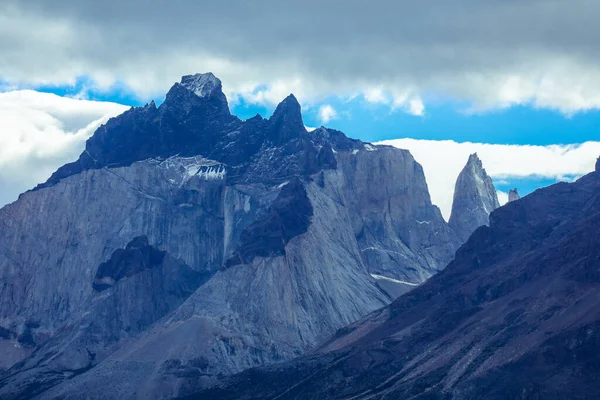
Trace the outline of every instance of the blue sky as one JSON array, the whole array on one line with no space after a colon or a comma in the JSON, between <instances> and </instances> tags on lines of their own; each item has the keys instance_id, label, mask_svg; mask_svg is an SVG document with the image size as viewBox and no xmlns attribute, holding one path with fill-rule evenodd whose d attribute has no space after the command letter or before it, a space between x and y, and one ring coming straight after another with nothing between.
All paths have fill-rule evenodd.
<instances>
[{"instance_id":1,"label":"blue sky","mask_svg":"<svg viewBox=\"0 0 600 400\"><path fill-rule=\"evenodd\" d=\"M402 137L435 140L451 139L461 142L468 141L501 144L531 144L540 145L578 143L600 139L600 112L596 111L578 113L572 116L567 116L557 111L545 109L536 109L530 106L518 106L500 110L495 110L472 113L467 112L468 107L450 103L442 103L428 106L424 116L417 116L406 113L401 110L391 111L389 106L370 104L359 98L347 102L333 98L325 101L336 109L340 116L329 121L326 125L340 130L353 137L372 142ZM272 111L262 107L245 106L234 107L234 112L241 117L247 117L255 114L268 115ZM319 126L323 123L319 119L318 107L314 106L304 111L305 125L310 126Z\"/></svg>"}]
</instances>

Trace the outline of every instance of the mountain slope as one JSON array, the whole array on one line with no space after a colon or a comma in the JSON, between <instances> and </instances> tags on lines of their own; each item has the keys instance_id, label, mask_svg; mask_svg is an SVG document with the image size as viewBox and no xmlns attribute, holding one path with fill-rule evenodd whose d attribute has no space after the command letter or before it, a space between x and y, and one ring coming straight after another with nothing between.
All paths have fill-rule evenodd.
<instances>
[{"instance_id":1,"label":"mountain slope","mask_svg":"<svg viewBox=\"0 0 600 400\"><path fill-rule=\"evenodd\" d=\"M449 225L457 234L461 241L465 242L478 227L489 224L489 214L500 206L498 200L496 192L491 179L487 174L481 162L476 153L470 156L466 165L458 176L455 188L451 216L449 220Z\"/></svg>"},{"instance_id":2,"label":"mountain slope","mask_svg":"<svg viewBox=\"0 0 600 400\"><path fill-rule=\"evenodd\" d=\"M247 368L287 360L302 354L340 328L391 302L395 297L439 271L451 260L459 243L437 208L431 204L422 168L407 151L371 145L347 138L342 132L321 128L309 133L305 130L298 101L290 94L267 120L259 116L243 121L230 114L219 81L211 73L185 77L168 92L164 104L133 108L100 128L88 142L78 161L62 167L46 182L0 210L0 304L0 348L12 350L11 357L3 360L5 371L0 377L0 398L22 398L38 392L42 398L97 398L168 397L200 389ZM163 252L175 268L166 268L169 293L177 293L177 301L165 307L161 290L149 286L153 276L167 267L156 261ZM138 299L146 299L148 310L161 310L134 324L112 324L116 312L123 321L136 321Z\"/></svg>"},{"instance_id":3,"label":"mountain slope","mask_svg":"<svg viewBox=\"0 0 600 400\"><path fill-rule=\"evenodd\" d=\"M420 287L401 297L388 306L341 330L331 339L310 355L281 366L247 371L226 381L221 387L202 392L196 398L308 398L346 398L367 399L394 398L417 399L595 399L600 388L597 377L600 367L600 299L597 294L600 287L600 171L596 171L571 184L561 183L539 190L491 213L490 226L480 227L458 251L455 259L447 268Z\"/></svg>"}]
</instances>

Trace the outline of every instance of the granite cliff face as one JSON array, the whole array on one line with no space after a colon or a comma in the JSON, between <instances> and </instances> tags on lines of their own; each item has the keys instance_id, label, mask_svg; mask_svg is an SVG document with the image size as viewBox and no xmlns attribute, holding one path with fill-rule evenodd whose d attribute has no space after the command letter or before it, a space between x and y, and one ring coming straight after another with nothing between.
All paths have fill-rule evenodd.
<instances>
[{"instance_id":1,"label":"granite cliff face","mask_svg":"<svg viewBox=\"0 0 600 400\"><path fill-rule=\"evenodd\" d=\"M3 352L0 397L5 398L168 398L208 387L226 376L253 367L298 357L340 328L389 303L401 293L431 277L451 260L460 242L430 200L422 168L407 151L371 145L347 138L342 132L321 128L309 133L304 127L298 102L290 94L267 120L259 116L243 121L230 114L220 81L211 74L188 75L170 89L163 104L133 108L98 129L77 161L62 167L46 182L0 210L0 348Z\"/></svg>"},{"instance_id":2,"label":"granite cliff face","mask_svg":"<svg viewBox=\"0 0 600 400\"><path fill-rule=\"evenodd\" d=\"M224 381L221 385L188 398L254 399L339 398L368 399L391 398L430 399L595 399L600 389L600 296L600 176L597 171L571 183L561 183L539 190L492 212L489 226L480 227L460 249L448 267L418 288L397 299L390 305L341 330L311 354L286 364L247 371Z\"/></svg>"},{"instance_id":3,"label":"granite cliff face","mask_svg":"<svg viewBox=\"0 0 600 400\"><path fill-rule=\"evenodd\" d=\"M466 241L477 228L484 225L489 225L489 216L491 212L500 207L495 189L493 185L492 180L487 174L481 162L476 153L470 156L466 165L459 175L456 182L451 215L449 222L450 227L456 232L461 241Z\"/></svg>"},{"instance_id":4,"label":"granite cliff face","mask_svg":"<svg viewBox=\"0 0 600 400\"><path fill-rule=\"evenodd\" d=\"M509 190L508 198L508 202L510 202L515 201L520 199L520 196L516 188Z\"/></svg>"}]
</instances>

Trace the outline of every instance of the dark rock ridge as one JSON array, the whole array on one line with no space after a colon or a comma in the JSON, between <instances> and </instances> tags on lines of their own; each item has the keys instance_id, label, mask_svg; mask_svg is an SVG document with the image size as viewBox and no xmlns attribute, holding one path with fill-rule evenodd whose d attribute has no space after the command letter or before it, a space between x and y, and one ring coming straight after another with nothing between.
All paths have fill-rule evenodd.
<instances>
[{"instance_id":1,"label":"dark rock ridge","mask_svg":"<svg viewBox=\"0 0 600 400\"><path fill-rule=\"evenodd\" d=\"M422 168L407 151L355 141L338 131L322 128L306 132L297 100L289 95L267 120L259 116L243 121L230 114L220 83L212 74L188 75L170 89L163 104L134 108L104 124L88 141L80 159L59 169L45 184L20 196L18 201L0 209L0 293L0 369L0 398L27 398L36 393L39 398L168 398L193 392L222 381L223 377L257 366L289 360L305 353L339 329L390 303L397 295L417 286L447 265L460 243L431 201Z\"/></svg>"},{"instance_id":2,"label":"dark rock ridge","mask_svg":"<svg viewBox=\"0 0 600 400\"><path fill-rule=\"evenodd\" d=\"M443 271L418 288L399 298L390 305L341 330L312 354L283 365L250 370L226 380L220 386L188 398L252 399L347 398L363 399L385 398L436 399L595 399L600 389L600 309L600 178L594 172L573 183L560 183L537 191L492 212L489 226L480 227L457 252L455 260Z\"/></svg>"},{"instance_id":3,"label":"dark rock ridge","mask_svg":"<svg viewBox=\"0 0 600 400\"><path fill-rule=\"evenodd\" d=\"M459 175L456 182L451 215L449 222L450 227L454 230L462 241L466 241L477 228L483 225L489 225L489 216L491 212L500 207L495 189L491 179L487 174L481 162L476 153L470 156L466 165Z\"/></svg>"},{"instance_id":4,"label":"dark rock ridge","mask_svg":"<svg viewBox=\"0 0 600 400\"><path fill-rule=\"evenodd\" d=\"M516 188L509 190L508 198L508 202L510 202L515 201L520 199L520 196Z\"/></svg>"},{"instance_id":5,"label":"dark rock ridge","mask_svg":"<svg viewBox=\"0 0 600 400\"><path fill-rule=\"evenodd\" d=\"M307 176L324 168L336 168L326 150L320 151L330 135L335 137L335 145L345 149L361 148L362 144L358 141L349 139L342 134L320 130L310 137L303 124L300 105L294 96L290 95L279 104L270 119L266 120L259 116L243 121L230 114L226 98L221 89L221 82L212 73L185 76L171 88L162 104L157 108L154 103L138 108L133 108L107 122L86 142L86 148L77 161L59 168L44 184L38 185L37 189L54 185L62 179L86 170L130 165L134 162L152 158L166 158L177 155L182 157L199 155L229 165L229 180L239 179L248 169L261 173L261 178L280 182L294 175ZM253 174L246 174L245 179L249 178ZM270 152L260 151L269 148Z\"/></svg>"},{"instance_id":6,"label":"dark rock ridge","mask_svg":"<svg viewBox=\"0 0 600 400\"><path fill-rule=\"evenodd\" d=\"M256 256L267 257L285 255L285 245L294 237L307 232L313 212L312 206L303 185L297 177L285 184L267 211L266 215L258 219L241 232L239 243L232 257L226 263L226 267L250 263Z\"/></svg>"},{"instance_id":7,"label":"dark rock ridge","mask_svg":"<svg viewBox=\"0 0 600 400\"><path fill-rule=\"evenodd\" d=\"M116 249L109 260L99 266L95 276L93 286L95 290L102 291L111 287L117 282L122 279L140 273L145 270L151 268L161 265L167 252L157 250L148 244L148 240L146 236L141 236L133 239L124 249Z\"/></svg>"}]
</instances>

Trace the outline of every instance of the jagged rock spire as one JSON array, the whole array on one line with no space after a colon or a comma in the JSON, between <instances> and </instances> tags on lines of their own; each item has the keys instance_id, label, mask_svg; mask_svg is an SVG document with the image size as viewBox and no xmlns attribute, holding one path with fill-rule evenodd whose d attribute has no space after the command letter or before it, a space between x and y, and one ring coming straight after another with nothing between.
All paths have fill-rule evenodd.
<instances>
[{"instance_id":1,"label":"jagged rock spire","mask_svg":"<svg viewBox=\"0 0 600 400\"><path fill-rule=\"evenodd\" d=\"M307 133L303 123L300 104L294 95L290 94L277 106L273 114L269 120L273 130L273 139L275 142L282 143L302 133Z\"/></svg>"},{"instance_id":2,"label":"jagged rock spire","mask_svg":"<svg viewBox=\"0 0 600 400\"><path fill-rule=\"evenodd\" d=\"M595 172L599 174L600 174L600 157L598 157L598 158L595 165Z\"/></svg>"},{"instance_id":3,"label":"jagged rock spire","mask_svg":"<svg viewBox=\"0 0 600 400\"><path fill-rule=\"evenodd\" d=\"M520 196L516 188L509 190L508 198L508 202L510 202L515 201L520 199Z\"/></svg>"},{"instance_id":4,"label":"jagged rock spire","mask_svg":"<svg viewBox=\"0 0 600 400\"><path fill-rule=\"evenodd\" d=\"M491 179L487 174L478 155L475 153L470 156L466 165L460 173L456 183L451 215L449 224L462 241L466 241L475 230L480 226L489 224L489 214L499 206L497 195Z\"/></svg>"},{"instance_id":5,"label":"jagged rock spire","mask_svg":"<svg viewBox=\"0 0 600 400\"><path fill-rule=\"evenodd\" d=\"M274 112L272 118L280 118L285 117L295 121L295 122L302 121L301 111L301 107L296 97L292 94L289 94L284 100L279 103Z\"/></svg>"}]
</instances>

